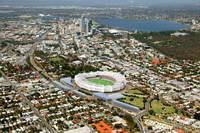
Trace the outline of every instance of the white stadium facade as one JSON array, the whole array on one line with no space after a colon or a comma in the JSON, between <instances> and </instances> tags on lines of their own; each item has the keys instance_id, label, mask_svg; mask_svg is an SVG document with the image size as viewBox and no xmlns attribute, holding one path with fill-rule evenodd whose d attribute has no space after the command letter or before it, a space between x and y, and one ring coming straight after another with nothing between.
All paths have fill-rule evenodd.
<instances>
[{"instance_id":1,"label":"white stadium facade","mask_svg":"<svg viewBox=\"0 0 200 133\"><path fill-rule=\"evenodd\" d=\"M112 92L119 91L125 88L127 82L125 76L119 73L106 71L98 71L96 72L84 73L76 75L74 80L75 80L76 85L80 88L90 91L95 92ZM113 83L109 85L98 84L88 81L90 80L87 80L93 78L99 78L101 81L102 79L108 81Z\"/></svg>"}]
</instances>

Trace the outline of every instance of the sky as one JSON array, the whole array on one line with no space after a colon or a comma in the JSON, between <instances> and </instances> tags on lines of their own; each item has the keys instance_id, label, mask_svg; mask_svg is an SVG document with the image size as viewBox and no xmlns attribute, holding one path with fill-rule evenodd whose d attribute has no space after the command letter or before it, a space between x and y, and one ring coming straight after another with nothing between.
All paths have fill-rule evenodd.
<instances>
[{"instance_id":1,"label":"sky","mask_svg":"<svg viewBox=\"0 0 200 133\"><path fill-rule=\"evenodd\" d=\"M195 5L200 5L200 0L0 0L0 6L8 5L13 6L65 6L69 5L80 6L106 6L104 5L111 6L127 6L142 5L146 6L155 5L188 5L186 4Z\"/></svg>"}]
</instances>

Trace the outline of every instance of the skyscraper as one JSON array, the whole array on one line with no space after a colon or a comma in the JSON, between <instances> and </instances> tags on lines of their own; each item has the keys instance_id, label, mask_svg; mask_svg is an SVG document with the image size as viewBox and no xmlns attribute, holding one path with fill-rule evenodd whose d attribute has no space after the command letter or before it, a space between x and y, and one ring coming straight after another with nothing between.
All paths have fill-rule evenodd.
<instances>
[{"instance_id":1,"label":"skyscraper","mask_svg":"<svg viewBox=\"0 0 200 133\"><path fill-rule=\"evenodd\" d=\"M83 33L87 31L86 30L85 17L83 16L81 17L80 28L81 28L80 31L81 32Z\"/></svg>"},{"instance_id":2,"label":"skyscraper","mask_svg":"<svg viewBox=\"0 0 200 133\"><path fill-rule=\"evenodd\" d=\"M90 20L82 16L81 18L80 25L80 32L85 33L87 35L91 32L92 26L92 20Z\"/></svg>"}]
</instances>

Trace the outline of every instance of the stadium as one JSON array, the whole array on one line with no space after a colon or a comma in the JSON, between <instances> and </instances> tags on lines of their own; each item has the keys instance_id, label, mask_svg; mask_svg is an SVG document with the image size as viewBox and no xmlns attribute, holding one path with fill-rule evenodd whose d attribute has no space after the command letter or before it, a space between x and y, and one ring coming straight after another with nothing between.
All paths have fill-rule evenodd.
<instances>
[{"instance_id":1,"label":"stadium","mask_svg":"<svg viewBox=\"0 0 200 133\"><path fill-rule=\"evenodd\" d=\"M124 76L119 73L104 71L98 71L96 72L84 73L76 75L75 78L75 82L77 86L81 88L89 91L98 92L113 92L121 90L125 88L127 82Z\"/></svg>"}]
</instances>

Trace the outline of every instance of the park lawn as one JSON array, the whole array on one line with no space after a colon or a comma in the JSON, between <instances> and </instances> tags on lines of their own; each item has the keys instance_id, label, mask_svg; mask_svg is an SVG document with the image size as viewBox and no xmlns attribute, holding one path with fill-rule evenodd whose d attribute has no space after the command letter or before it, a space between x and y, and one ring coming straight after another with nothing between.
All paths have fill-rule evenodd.
<instances>
[{"instance_id":1,"label":"park lawn","mask_svg":"<svg viewBox=\"0 0 200 133\"><path fill-rule=\"evenodd\" d=\"M101 79L88 79L89 82L99 85L110 86L114 85L113 84L112 82L107 80Z\"/></svg>"},{"instance_id":2,"label":"park lawn","mask_svg":"<svg viewBox=\"0 0 200 133\"><path fill-rule=\"evenodd\" d=\"M125 97L125 99L123 99L123 102L136 106L140 108L144 108L144 98L138 97Z\"/></svg>"},{"instance_id":3,"label":"park lawn","mask_svg":"<svg viewBox=\"0 0 200 133\"><path fill-rule=\"evenodd\" d=\"M174 107L169 105L169 106L162 105L164 104L162 102L157 100L153 100L151 103L152 108L151 109L157 114L171 114L175 113L175 108Z\"/></svg>"},{"instance_id":4,"label":"park lawn","mask_svg":"<svg viewBox=\"0 0 200 133\"><path fill-rule=\"evenodd\" d=\"M171 114L175 113L176 110L175 109L173 106L169 106L165 108L167 109L165 110L167 114Z\"/></svg>"}]
</instances>

